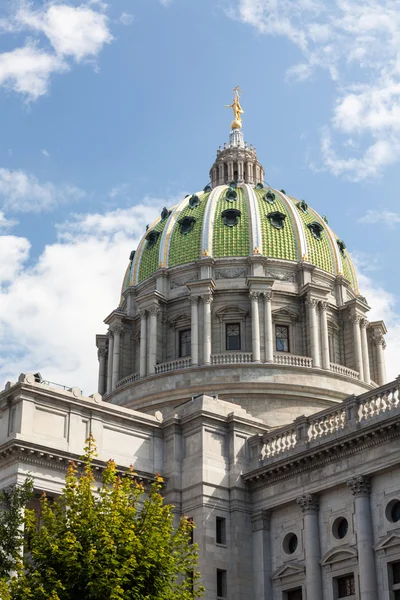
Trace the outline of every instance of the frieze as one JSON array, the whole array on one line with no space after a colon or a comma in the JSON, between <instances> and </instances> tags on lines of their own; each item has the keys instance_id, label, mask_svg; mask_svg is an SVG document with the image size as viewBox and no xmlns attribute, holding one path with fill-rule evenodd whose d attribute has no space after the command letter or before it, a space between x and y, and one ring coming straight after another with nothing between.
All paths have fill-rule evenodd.
<instances>
[{"instance_id":1,"label":"frieze","mask_svg":"<svg viewBox=\"0 0 400 600\"><path fill-rule=\"evenodd\" d=\"M245 278L247 275L247 269L245 268L237 268L235 269L217 269L215 272L215 279L230 279Z\"/></svg>"},{"instance_id":2,"label":"frieze","mask_svg":"<svg viewBox=\"0 0 400 600\"><path fill-rule=\"evenodd\" d=\"M269 277L282 281L292 282L295 283L297 279L296 277L296 273L293 271L290 272L286 271L276 271L274 270L266 269L265 274L266 277Z\"/></svg>"},{"instance_id":3,"label":"frieze","mask_svg":"<svg viewBox=\"0 0 400 600\"><path fill-rule=\"evenodd\" d=\"M170 289L173 289L184 286L187 282L188 283L198 280L197 274L193 274L195 275L190 275L184 276L180 278L172 279L170 281Z\"/></svg>"}]
</instances>

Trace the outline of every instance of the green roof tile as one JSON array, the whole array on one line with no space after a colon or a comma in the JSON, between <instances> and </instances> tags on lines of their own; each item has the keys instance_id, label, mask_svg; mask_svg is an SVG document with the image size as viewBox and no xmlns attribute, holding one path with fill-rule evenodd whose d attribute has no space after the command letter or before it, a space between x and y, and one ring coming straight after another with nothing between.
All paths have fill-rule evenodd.
<instances>
[{"instance_id":1,"label":"green roof tile","mask_svg":"<svg viewBox=\"0 0 400 600\"><path fill-rule=\"evenodd\" d=\"M170 241L170 246L168 266L173 267L181 264L185 264L199 259L201 254L201 241L204 213L210 193L199 193L198 196L200 200L200 204L194 208L187 207L182 210L174 226ZM182 234L180 230L179 220L186 216L193 216L196 220L192 231L186 234Z\"/></svg>"},{"instance_id":2,"label":"green roof tile","mask_svg":"<svg viewBox=\"0 0 400 600\"><path fill-rule=\"evenodd\" d=\"M244 197L244 191L240 188L236 188L237 199L231 202L226 200L226 194L227 190L223 193L217 202L214 221L213 244L213 257L217 258L229 256L248 256L250 252L250 243L249 222L248 207L247 202ZM224 221L221 215L224 210L233 208L240 210L241 214L238 225L231 227L224 225Z\"/></svg>"},{"instance_id":3,"label":"green roof tile","mask_svg":"<svg viewBox=\"0 0 400 600\"><path fill-rule=\"evenodd\" d=\"M265 189L261 190L254 189L256 195L258 204L261 223L263 245L262 254L270 257L298 261L298 255L296 239L291 215L277 193L275 193L275 201L272 203L267 202L264 197L268 190ZM282 229L276 229L270 222L266 215L275 211L281 212L286 215L285 223Z\"/></svg>"}]
</instances>

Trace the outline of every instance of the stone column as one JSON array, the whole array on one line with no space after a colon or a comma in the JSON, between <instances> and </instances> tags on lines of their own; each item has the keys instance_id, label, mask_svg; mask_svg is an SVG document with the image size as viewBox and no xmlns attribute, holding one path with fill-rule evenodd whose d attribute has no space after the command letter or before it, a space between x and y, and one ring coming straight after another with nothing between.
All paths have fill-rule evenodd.
<instances>
[{"instance_id":1,"label":"stone column","mask_svg":"<svg viewBox=\"0 0 400 600\"><path fill-rule=\"evenodd\" d=\"M147 373L147 311L143 309L140 313L141 320L140 341L140 367L139 369L140 373L140 377L145 377Z\"/></svg>"},{"instance_id":2,"label":"stone column","mask_svg":"<svg viewBox=\"0 0 400 600\"><path fill-rule=\"evenodd\" d=\"M361 343L362 349L363 369L364 381L369 384L370 382L370 370L369 355L367 335L367 328L369 324L366 319L362 319L361 324Z\"/></svg>"},{"instance_id":3,"label":"stone column","mask_svg":"<svg viewBox=\"0 0 400 600\"><path fill-rule=\"evenodd\" d=\"M151 375L155 373L155 367L157 360L157 326L158 316L160 309L158 305L152 305L149 310L150 317L149 330L149 345L148 368L148 374Z\"/></svg>"},{"instance_id":4,"label":"stone column","mask_svg":"<svg viewBox=\"0 0 400 600\"><path fill-rule=\"evenodd\" d=\"M204 314L203 318L204 324L204 332L203 355L203 364L210 364L211 362L212 341L211 312L211 304L213 299L211 293L202 296Z\"/></svg>"},{"instance_id":5,"label":"stone column","mask_svg":"<svg viewBox=\"0 0 400 600\"><path fill-rule=\"evenodd\" d=\"M378 385L384 385L386 382L386 371L384 351L386 347L386 343L382 334L378 334L375 338L376 354L377 365L378 379Z\"/></svg>"},{"instance_id":6,"label":"stone column","mask_svg":"<svg viewBox=\"0 0 400 600\"><path fill-rule=\"evenodd\" d=\"M98 350L99 369L98 386L98 393L102 395L106 392L106 369L107 347L100 347Z\"/></svg>"},{"instance_id":7,"label":"stone column","mask_svg":"<svg viewBox=\"0 0 400 600\"><path fill-rule=\"evenodd\" d=\"M326 370L330 370L329 342L328 334L327 311L328 306L328 302L324 301L319 302L320 312L320 316L321 338L322 362L322 368Z\"/></svg>"},{"instance_id":8,"label":"stone column","mask_svg":"<svg viewBox=\"0 0 400 600\"><path fill-rule=\"evenodd\" d=\"M252 516L253 564L253 571L254 593L253 600L272 600L272 591L271 576L272 572L271 559L271 551L270 528L271 515L269 511L262 510L259 514Z\"/></svg>"},{"instance_id":9,"label":"stone column","mask_svg":"<svg viewBox=\"0 0 400 600\"><path fill-rule=\"evenodd\" d=\"M364 379L363 368L363 361L362 352L361 339L360 322L362 318L358 313L352 313L349 318L353 325L353 341L355 360L355 368L359 373L359 379L362 380Z\"/></svg>"},{"instance_id":10,"label":"stone column","mask_svg":"<svg viewBox=\"0 0 400 600\"><path fill-rule=\"evenodd\" d=\"M197 295L190 298L191 306L191 365L193 366L199 364L199 357L198 334L198 303L199 299Z\"/></svg>"},{"instance_id":11,"label":"stone column","mask_svg":"<svg viewBox=\"0 0 400 600\"><path fill-rule=\"evenodd\" d=\"M259 313L259 308L258 304L259 292L252 291L249 295L251 300L252 331L252 344L253 362L260 362L260 336Z\"/></svg>"},{"instance_id":12,"label":"stone column","mask_svg":"<svg viewBox=\"0 0 400 600\"><path fill-rule=\"evenodd\" d=\"M313 367L320 367L320 354L319 335L319 331L317 315L316 310L317 310L318 300L312 298L308 298L309 320L310 335L311 347L311 354L313 362Z\"/></svg>"},{"instance_id":13,"label":"stone column","mask_svg":"<svg viewBox=\"0 0 400 600\"><path fill-rule=\"evenodd\" d=\"M107 374L107 394L111 393L112 389L112 382L113 356L113 352L114 340L112 332L110 328L107 333L108 339L108 351Z\"/></svg>"},{"instance_id":14,"label":"stone column","mask_svg":"<svg viewBox=\"0 0 400 600\"><path fill-rule=\"evenodd\" d=\"M301 506L304 517L304 540L305 552L306 574L306 580L307 600L320 600L323 598L322 587L322 582L320 566L320 543L318 519L318 510L319 506L317 497L313 494L306 494L296 499L297 504Z\"/></svg>"},{"instance_id":15,"label":"stone column","mask_svg":"<svg viewBox=\"0 0 400 600\"><path fill-rule=\"evenodd\" d=\"M265 362L273 362L274 342L272 318L272 291L268 291L263 293L264 301L264 327L265 349Z\"/></svg>"},{"instance_id":16,"label":"stone column","mask_svg":"<svg viewBox=\"0 0 400 600\"><path fill-rule=\"evenodd\" d=\"M112 379L112 391L116 388L117 383L120 378L120 357L121 335L123 332L123 325L114 325L112 329L114 335L113 354Z\"/></svg>"},{"instance_id":17,"label":"stone column","mask_svg":"<svg viewBox=\"0 0 400 600\"><path fill-rule=\"evenodd\" d=\"M360 594L360 600L378 600L376 576L375 559L373 545L374 543L372 529L371 513L369 497L370 493L370 479L365 476L356 476L347 481L347 485L351 488L354 498L357 543L359 572Z\"/></svg>"}]
</instances>

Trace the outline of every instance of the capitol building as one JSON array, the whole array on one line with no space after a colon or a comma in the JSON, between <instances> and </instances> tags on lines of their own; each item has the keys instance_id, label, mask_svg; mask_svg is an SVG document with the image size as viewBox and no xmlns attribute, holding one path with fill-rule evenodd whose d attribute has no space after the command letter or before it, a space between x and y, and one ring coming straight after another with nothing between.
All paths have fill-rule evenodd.
<instances>
[{"instance_id":1,"label":"capitol building","mask_svg":"<svg viewBox=\"0 0 400 600\"><path fill-rule=\"evenodd\" d=\"M164 208L156 221L148 226L130 259L123 278L119 306L106 317L107 333L95 336L99 362L98 392L85 398L78 387L63 389L43 381L40 374L23 373L0 392L0 488L22 481L28 472L33 475L36 492L61 493L68 461L79 458L90 432L97 442L99 471L112 456L123 469L132 464L139 476L148 481L158 471L165 479L165 497L177 513L194 518L194 540L199 546L199 567L206 600L400 600L400 378L387 384L385 369L385 323L367 319L370 308L357 283L357 276L348 250L352 244L331 229L328 216L318 214L295 190L275 189L268 184L255 147L244 142L239 91L235 88L232 106L234 114L228 142L219 148L203 189L195 189L174 206Z\"/></svg>"}]
</instances>

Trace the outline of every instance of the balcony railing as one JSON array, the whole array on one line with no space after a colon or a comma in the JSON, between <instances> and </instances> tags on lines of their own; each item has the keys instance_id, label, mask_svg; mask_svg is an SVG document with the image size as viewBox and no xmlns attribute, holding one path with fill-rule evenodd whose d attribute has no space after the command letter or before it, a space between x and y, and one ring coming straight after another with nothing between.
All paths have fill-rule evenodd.
<instances>
[{"instance_id":1,"label":"balcony railing","mask_svg":"<svg viewBox=\"0 0 400 600\"><path fill-rule=\"evenodd\" d=\"M191 360L190 356L185 358L182 358L159 364L155 366L155 373L158 374L176 370L189 367L191 366Z\"/></svg>"},{"instance_id":2,"label":"balcony railing","mask_svg":"<svg viewBox=\"0 0 400 600\"><path fill-rule=\"evenodd\" d=\"M282 459L289 452L305 450L304 448L336 436L351 431L381 418L386 418L395 414L400 414L400 377L393 382L381 387L379 392L374 391L368 392L357 397L352 396L339 405L326 409L309 417L299 417L294 423L250 440L250 445L253 449L253 457L263 461Z\"/></svg>"},{"instance_id":3,"label":"balcony railing","mask_svg":"<svg viewBox=\"0 0 400 600\"><path fill-rule=\"evenodd\" d=\"M211 364L214 365L232 364L247 363L252 363L252 353L246 352L231 352L229 353L213 354L211 357Z\"/></svg>"},{"instance_id":4,"label":"balcony railing","mask_svg":"<svg viewBox=\"0 0 400 600\"><path fill-rule=\"evenodd\" d=\"M311 357L293 355L291 354L281 353L283 354L274 354L274 364L293 366L310 368L313 366Z\"/></svg>"},{"instance_id":5,"label":"balcony railing","mask_svg":"<svg viewBox=\"0 0 400 600\"><path fill-rule=\"evenodd\" d=\"M355 379L359 379L359 373L342 365L337 364L333 363L330 363L330 368L333 372Z\"/></svg>"},{"instance_id":6,"label":"balcony railing","mask_svg":"<svg viewBox=\"0 0 400 600\"><path fill-rule=\"evenodd\" d=\"M117 383L116 386L118 388L129 383L131 383L136 381L140 378L140 374L139 372L130 375L124 378Z\"/></svg>"}]
</instances>

